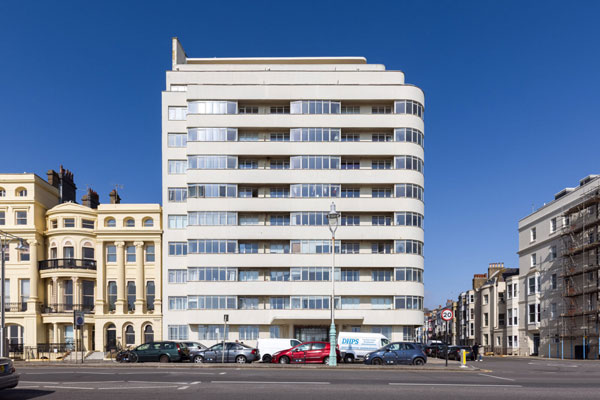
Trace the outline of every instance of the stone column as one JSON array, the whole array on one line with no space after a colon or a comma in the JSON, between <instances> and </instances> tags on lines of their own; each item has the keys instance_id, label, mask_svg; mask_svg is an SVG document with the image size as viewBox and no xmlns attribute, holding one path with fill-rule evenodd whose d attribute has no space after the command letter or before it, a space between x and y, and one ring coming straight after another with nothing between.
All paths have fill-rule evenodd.
<instances>
[{"instance_id":1,"label":"stone column","mask_svg":"<svg viewBox=\"0 0 600 400\"><path fill-rule=\"evenodd\" d=\"M117 313L123 314L127 313L126 286L125 263L125 243L121 241L119 242L115 242L117 249L117 298L115 306Z\"/></svg>"},{"instance_id":2,"label":"stone column","mask_svg":"<svg viewBox=\"0 0 600 400\"><path fill-rule=\"evenodd\" d=\"M30 260L29 270L30 280L30 293L29 302L33 303L33 307L35 307L35 303L37 303L39 299L38 291L39 287L39 280L38 257L38 241L34 239L28 241L29 246Z\"/></svg>"},{"instance_id":3,"label":"stone column","mask_svg":"<svg viewBox=\"0 0 600 400\"><path fill-rule=\"evenodd\" d=\"M162 255L161 257L162 252L161 241L154 241L155 253L155 263L154 261L155 269L155 289L154 312L156 314L162 314ZM159 335L155 337L161 338ZM155 333L156 336L156 330Z\"/></svg>"},{"instance_id":4,"label":"stone column","mask_svg":"<svg viewBox=\"0 0 600 400\"><path fill-rule=\"evenodd\" d=\"M101 241L97 241L96 246L95 255L96 253L96 275L95 302L95 314L98 315L104 314L105 310L105 290L106 286L105 277L105 254L104 243Z\"/></svg>"},{"instance_id":5,"label":"stone column","mask_svg":"<svg viewBox=\"0 0 600 400\"><path fill-rule=\"evenodd\" d=\"M53 323L53 343L59 343L58 332L58 327L57 323Z\"/></svg>"},{"instance_id":6,"label":"stone column","mask_svg":"<svg viewBox=\"0 0 600 400\"><path fill-rule=\"evenodd\" d=\"M72 282L73 294L72 301L73 299L73 309L76 310L80 310L81 303L80 300L80 282L78 277L71 277Z\"/></svg>"},{"instance_id":7,"label":"stone column","mask_svg":"<svg viewBox=\"0 0 600 400\"><path fill-rule=\"evenodd\" d=\"M145 310L145 298L144 271L144 241L134 242L136 249L136 272L135 277L136 291L135 310L135 314L143 314Z\"/></svg>"},{"instance_id":8,"label":"stone column","mask_svg":"<svg viewBox=\"0 0 600 400\"><path fill-rule=\"evenodd\" d=\"M52 277L52 291L51 306L56 307L57 307L58 301L58 277Z\"/></svg>"}]
</instances>

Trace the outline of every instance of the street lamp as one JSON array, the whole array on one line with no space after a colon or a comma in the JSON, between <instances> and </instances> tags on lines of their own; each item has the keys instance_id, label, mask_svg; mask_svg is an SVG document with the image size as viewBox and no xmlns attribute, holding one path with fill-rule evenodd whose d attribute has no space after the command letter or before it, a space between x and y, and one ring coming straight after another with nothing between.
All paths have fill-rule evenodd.
<instances>
[{"instance_id":1,"label":"street lamp","mask_svg":"<svg viewBox=\"0 0 600 400\"><path fill-rule=\"evenodd\" d=\"M336 211L335 203L331 202L330 210L327 215L328 219L328 225L332 235L332 248L331 246L332 258L331 277L332 285L331 300L330 304L331 310L331 323L329 335L330 337L330 351L328 365L331 366L337 366L336 339L335 314L335 239L335 235L339 222L340 213Z\"/></svg>"},{"instance_id":2,"label":"street lamp","mask_svg":"<svg viewBox=\"0 0 600 400\"><path fill-rule=\"evenodd\" d=\"M0 231L1 264L1 275L0 286L1 284L0 292L2 301L0 315L0 332L1 336L0 349L0 357L7 357L6 346L6 337L5 314L5 272L5 254L6 248L11 241L18 240L19 242L16 248L19 251L23 251L28 249L28 245L26 244L24 239L4 231Z\"/></svg>"}]
</instances>

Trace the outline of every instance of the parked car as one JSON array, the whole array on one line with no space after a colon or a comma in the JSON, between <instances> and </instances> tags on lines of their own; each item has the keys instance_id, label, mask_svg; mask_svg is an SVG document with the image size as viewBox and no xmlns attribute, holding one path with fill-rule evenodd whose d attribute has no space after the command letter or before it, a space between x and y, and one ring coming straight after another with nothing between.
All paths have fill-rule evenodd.
<instances>
[{"instance_id":1,"label":"parked car","mask_svg":"<svg viewBox=\"0 0 600 400\"><path fill-rule=\"evenodd\" d=\"M469 346L450 346L448 350L449 354L448 355L449 359L461 361L461 350L465 350L466 352L466 360L470 360L474 361L475 359L472 350L473 349Z\"/></svg>"},{"instance_id":2,"label":"parked car","mask_svg":"<svg viewBox=\"0 0 600 400\"><path fill-rule=\"evenodd\" d=\"M393 342L376 351L366 354L364 359L364 363L370 365L406 364L423 365L427 362L427 355L413 343L401 342Z\"/></svg>"},{"instance_id":3,"label":"parked car","mask_svg":"<svg viewBox=\"0 0 600 400\"><path fill-rule=\"evenodd\" d=\"M205 350L207 347L201 343L199 342L183 342L187 347L189 351L189 355L185 358L188 360L192 360L194 356L200 352L201 350Z\"/></svg>"},{"instance_id":4,"label":"parked car","mask_svg":"<svg viewBox=\"0 0 600 400\"><path fill-rule=\"evenodd\" d=\"M140 345L130 351L137 356L137 362L156 362L156 361L164 363L181 361L189 357L189 350L185 344L181 342L169 341L163 341L161 342L151 342Z\"/></svg>"},{"instance_id":5,"label":"parked car","mask_svg":"<svg viewBox=\"0 0 600 400\"><path fill-rule=\"evenodd\" d=\"M249 363L260 360L260 354L257 348L253 348L242 343L225 342L225 353L223 350L223 343L219 343L207 349L198 351L191 360L196 363L220 363L222 362Z\"/></svg>"},{"instance_id":6,"label":"parked car","mask_svg":"<svg viewBox=\"0 0 600 400\"><path fill-rule=\"evenodd\" d=\"M352 363L357 359L361 359L368 353L377 350L390 343L390 340L382 334L376 333L348 332L340 332L338 338L338 343L342 358L347 363Z\"/></svg>"},{"instance_id":7,"label":"parked car","mask_svg":"<svg viewBox=\"0 0 600 400\"><path fill-rule=\"evenodd\" d=\"M10 358L0 357L0 389L15 388L18 384L19 380L19 376L16 372L13 362Z\"/></svg>"},{"instance_id":8,"label":"parked car","mask_svg":"<svg viewBox=\"0 0 600 400\"><path fill-rule=\"evenodd\" d=\"M428 353L425 353L430 357L439 357L439 355L445 351L445 344L441 343L435 343L428 346Z\"/></svg>"},{"instance_id":9,"label":"parked car","mask_svg":"<svg viewBox=\"0 0 600 400\"><path fill-rule=\"evenodd\" d=\"M296 339L291 338L289 339L258 339L257 344L257 348L262 357L262 361L266 363L270 363L272 359L273 354L289 348L294 347L302 343L301 341Z\"/></svg>"},{"instance_id":10,"label":"parked car","mask_svg":"<svg viewBox=\"0 0 600 400\"><path fill-rule=\"evenodd\" d=\"M284 364L293 363L328 363L329 360L330 346L329 342L306 342L289 349L278 352L272 355L272 363L280 363ZM341 361L341 355L338 347L336 350L337 362Z\"/></svg>"}]
</instances>

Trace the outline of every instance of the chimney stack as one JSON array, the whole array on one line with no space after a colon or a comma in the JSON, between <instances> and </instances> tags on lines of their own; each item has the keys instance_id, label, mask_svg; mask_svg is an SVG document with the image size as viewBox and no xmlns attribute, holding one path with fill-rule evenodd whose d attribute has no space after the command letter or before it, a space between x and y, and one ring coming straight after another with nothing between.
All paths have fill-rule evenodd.
<instances>
[{"instance_id":1,"label":"chimney stack","mask_svg":"<svg viewBox=\"0 0 600 400\"><path fill-rule=\"evenodd\" d=\"M72 172L68 170L64 169L61 164L58 174L56 171L52 170L47 171L48 183L55 187L59 190L59 203L72 202L76 202L76 192L77 188L74 182L74 177Z\"/></svg>"},{"instance_id":2,"label":"chimney stack","mask_svg":"<svg viewBox=\"0 0 600 400\"><path fill-rule=\"evenodd\" d=\"M487 280L488 277L486 272L486 274L474 274L473 279L473 289L476 290L483 286Z\"/></svg>"},{"instance_id":3,"label":"chimney stack","mask_svg":"<svg viewBox=\"0 0 600 400\"><path fill-rule=\"evenodd\" d=\"M90 188L88 188L87 193L86 195L82 196L81 200L82 204L83 205L93 209L97 209L99 204L100 204L99 197L98 193L94 191Z\"/></svg>"},{"instance_id":4,"label":"chimney stack","mask_svg":"<svg viewBox=\"0 0 600 400\"><path fill-rule=\"evenodd\" d=\"M110 204L119 204L121 201L121 199L119 195L118 194L116 189L113 189L110 193L109 195L110 199Z\"/></svg>"}]
</instances>

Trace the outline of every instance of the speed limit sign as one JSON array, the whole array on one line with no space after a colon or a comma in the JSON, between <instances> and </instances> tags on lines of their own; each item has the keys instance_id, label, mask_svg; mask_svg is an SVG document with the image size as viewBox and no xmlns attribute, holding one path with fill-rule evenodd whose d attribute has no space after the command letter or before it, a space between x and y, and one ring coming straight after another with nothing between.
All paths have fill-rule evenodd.
<instances>
[{"instance_id":1,"label":"speed limit sign","mask_svg":"<svg viewBox=\"0 0 600 400\"><path fill-rule=\"evenodd\" d=\"M453 319L453 311L450 309L444 309L441 314L441 318L445 321L449 321Z\"/></svg>"}]
</instances>

